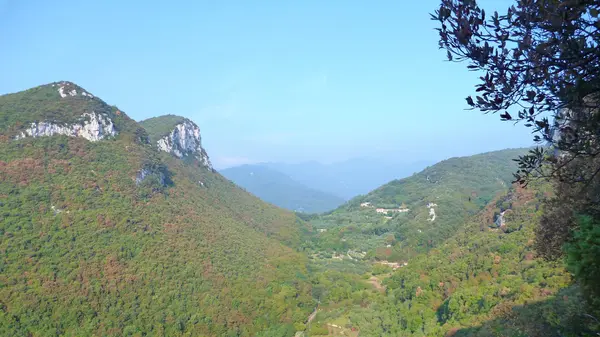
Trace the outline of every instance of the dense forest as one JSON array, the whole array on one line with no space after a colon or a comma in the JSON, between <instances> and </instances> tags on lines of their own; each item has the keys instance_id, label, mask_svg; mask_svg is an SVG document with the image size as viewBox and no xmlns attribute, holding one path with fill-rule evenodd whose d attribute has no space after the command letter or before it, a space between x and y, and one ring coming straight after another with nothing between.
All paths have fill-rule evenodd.
<instances>
[{"instance_id":1,"label":"dense forest","mask_svg":"<svg viewBox=\"0 0 600 337\"><path fill-rule=\"evenodd\" d=\"M580 305L582 294L560 262L545 261L536 254L534 244L536 223L542 214L542 201L549 192L549 185L543 184L525 189L516 186L505 192L501 192L483 209L464 223L457 232L439 246L409 259L395 270L367 254L364 258L345 256L340 259L313 256L313 268L320 271L313 281L313 289L321 289L321 311L313 322L313 335L325 335L335 329L340 334L359 330L361 336L413 336L431 335L482 336L496 335L507 336L577 336L592 332L595 320L585 316L586 310ZM336 233L353 249L353 232L337 229ZM500 212L504 213L503 223L499 226L495 220ZM373 250L382 249L386 244L383 239ZM317 238L317 242L325 246L329 241ZM319 235L325 238L329 231ZM341 328L332 328L332 323Z\"/></svg>"}]
</instances>

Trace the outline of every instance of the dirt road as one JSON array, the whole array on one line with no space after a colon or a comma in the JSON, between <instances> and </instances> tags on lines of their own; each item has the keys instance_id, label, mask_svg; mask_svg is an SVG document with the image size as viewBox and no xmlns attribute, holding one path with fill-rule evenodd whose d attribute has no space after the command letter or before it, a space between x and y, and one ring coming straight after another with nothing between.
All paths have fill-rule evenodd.
<instances>
[{"instance_id":1,"label":"dirt road","mask_svg":"<svg viewBox=\"0 0 600 337\"><path fill-rule=\"evenodd\" d=\"M307 324L310 324L311 322L316 316L318 312L318 305L313 312L309 315L307 322Z\"/></svg>"},{"instance_id":2,"label":"dirt road","mask_svg":"<svg viewBox=\"0 0 600 337\"><path fill-rule=\"evenodd\" d=\"M381 283L380 279L374 276L370 277L372 278L369 278L368 282L373 285L376 289L382 292L385 292L386 288Z\"/></svg>"}]
</instances>

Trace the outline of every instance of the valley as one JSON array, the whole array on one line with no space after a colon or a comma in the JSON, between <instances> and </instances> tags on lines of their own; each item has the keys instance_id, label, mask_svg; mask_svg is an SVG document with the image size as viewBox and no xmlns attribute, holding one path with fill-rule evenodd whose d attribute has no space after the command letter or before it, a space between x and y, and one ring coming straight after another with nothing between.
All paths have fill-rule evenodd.
<instances>
[{"instance_id":1,"label":"valley","mask_svg":"<svg viewBox=\"0 0 600 337\"><path fill-rule=\"evenodd\" d=\"M524 190L517 187L506 189L499 186L496 196L487 204L453 231L441 244L428 247L412 247L401 240L396 240L407 226L419 225L406 219L394 218L395 224L381 227L376 239L365 245L364 235L353 233L369 222L364 219L361 225L347 224L338 225L332 217L329 223L322 219L315 219L321 228L329 225L327 231L316 231L312 244L316 252L311 255L312 283L319 299L319 312L306 331L308 336L410 336L422 335L487 336L494 333L513 335L520 331L536 334L542 332L553 335L556 328L571 335L583 332L571 324L582 313L576 307L577 297L566 296L560 301L557 292L576 294L575 288L569 288L571 277L559 264L546 262L536 257L532 246L534 226L532 220L539 215L539 204L543 194L548 192L548 186L540 185ZM511 217L500 227L493 221L508 201ZM349 256L344 252L365 249L366 253L363 258ZM552 312L563 312L564 317L554 322L548 315ZM490 322L491 318L505 320L501 326ZM539 310L534 303L549 303ZM460 329L464 325L476 327L472 329ZM525 317L535 321L532 326ZM517 319L514 314L526 316Z\"/></svg>"},{"instance_id":2,"label":"valley","mask_svg":"<svg viewBox=\"0 0 600 337\"><path fill-rule=\"evenodd\" d=\"M461 336L514 335L520 331L554 336L557 329L568 336L583 333L592 322L582 319L581 292L561 263L543 260L533 249L534 232L545 199L553 194L550 185L540 182L525 188L512 184L516 158L528 149L510 149L444 160L406 178L394 180L321 214L293 213L268 204L240 188L214 170L196 124L183 116L167 115L136 122L115 106L110 106L72 82L56 82L0 97L1 128L0 147L1 276L0 281L0 334L14 336L37 335L116 335L313 336Z\"/></svg>"},{"instance_id":3,"label":"valley","mask_svg":"<svg viewBox=\"0 0 600 337\"><path fill-rule=\"evenodd\" d=\"M342 1L70 1L0 1L0 244L0 337L600 337L600 0L546 0Z\"/></svg>"}]
</instances>

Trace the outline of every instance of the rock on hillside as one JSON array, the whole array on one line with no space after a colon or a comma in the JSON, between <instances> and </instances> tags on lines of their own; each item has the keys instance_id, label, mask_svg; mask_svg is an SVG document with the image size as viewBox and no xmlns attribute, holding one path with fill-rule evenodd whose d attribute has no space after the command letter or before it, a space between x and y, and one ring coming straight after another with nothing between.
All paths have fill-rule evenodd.
<instances>
[{"instance_id":1,"label":"rock on hillside","mask_svg":"<svg viewBox=\"0 0 600 337\"><path fill-rule=\"evenodd\" d=\"M48 136L58 134L76 137L82 137L93 141L114 136L122 129L135 126L130 119L115 107L107 104L81 87L71 82L61 81L40 86L16 93L4 95L0 101L0 130L4 134L19 138L26 137Z\"/></svg>"},{"instance_id":2,"label":"rock on hillside","mask_svg":"<svg viewBox=\"0 0 600 337\"><path fill-rule=\"evenodd\" d=\"M82 114L79 121L69 124L62 125L48 121L36 122L31 123L29 127L22 131L15 137L16 139L28 137L37 137L59 135L63 135L73 137L81 137L91 141L97 141L108 137L115 136L117 132L111 119L105 114L92 112Z\"/></svg>"},{"instance_id":3,"label":"rock on hillside","mask_svg":"<svg viewBox=\"0 0 600 337\"><path fill-rule=\"evenodd\" d=\"M188 119L183 117L171 115L149 118L139 123L148 131L150 138L156 145L159 150L169 153L179 158L190 157L194 157L206 167L212 170L212 165L206 152L201 143L200 129L195 123Z\"/></svg>"}]
</instances>

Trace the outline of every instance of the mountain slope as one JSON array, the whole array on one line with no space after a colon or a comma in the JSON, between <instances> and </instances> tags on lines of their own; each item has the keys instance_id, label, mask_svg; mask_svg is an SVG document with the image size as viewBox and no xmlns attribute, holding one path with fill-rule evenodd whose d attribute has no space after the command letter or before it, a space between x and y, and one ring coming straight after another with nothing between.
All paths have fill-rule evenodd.
<instances>
[{"instance_id":1,"label":"mountain slope","mask_svg":"<svg viewBox=\"0 0 600 337\"><path fill-rule=\"evenodd\" d=\"M263 200L284 208L296 211L311 213L318 213L331 210L344 203L343 199L330 194L306 187L306 186L295 181L283 173L268 168L260 165L243 165L236 167L230 168L220 171L220 173L240 186L257 196Z\"/></svg>"},{"instance_id":2,"label":"mountain slope","mask_svg":"<svg viewBox=\"0 0 600 337\"><path fill-rule=\"evenodd\" d=\"M511 159L526 150L517 149L500 151L443 161L411 177L389 183L327 215L307 217L317 230L313 236L310 268L317 271L313 277L313 291L319 294L320 310L311 325L311 335L323 335L331 331L341 335L386 336L590 336L598 334L598 322L583 304L583 295L561 261L547 261L537 255L534 246L535 230L543 211L544 200L553 193L550 184L539 181L531 183L527 189L509 183L514 164ZM432 208L437 210L435 220L429 213ZM377 208L388 208L389 212L377 213ZM434 196L436 205L427 207ZM399 209L410 211L393 212Z\"/></svg>"},{"instance_id":3,"label":"mountain slope","mask_svg":"<svg viewBox=\"0 0 600 337\"><path fill-rule=\"evenodd\" d=\"M586 313L581 293L562 263L549 261L537 256L533 244L535 228L542 213L542 201L550 190L550 186L543 184L531 184L526 190L514 185L508 192L497 195L483 210L456 227L455 233L434 249L411 258L399 268L383 270L381 264L373 263L372 272L363 277L364 269L358 262L347 259L339 263L346 263L346 270L357 271L362 274L338 273L336 283L331 286L327 277L313 283L316 289L327 285L332 288L321 299L321 313L314 321L314 326L330 328L334 324L342 328L350 327L366 336L592 336L599 323ZM493 214L504 213L502 224L498 225Z\"/></svg>"},{"instance_id":4,"label":"mountain slope","mask_svg":"<svg viewBox=\"0 0 600 337\"><path fill-rule=\"evenodd\" d=\"M171 117L153 122L163 133L158 139L115 107L110 107L71 82L58 82L13 94L0 96L0 253L0 335L22 336L31 335L212 335L285 335L294 332L293 323L304 321L312 307L309 284L304 280L306 259L293 249L300 243L302 225L293 214L267 204L240 189L213 171L201 144L197 126L184 118L173 124Z\"/></svg>"},{"instance_id":5,"label":"mountain slope","mask_svg":"<svg viewBox=\"0 0 600 337\"><path fill-rule=\"evenodd\" d=\"M390 203L394 204L403 202L412 203L426 199L437 199L459 193L461 199L470 199L479 206L483 206L495 196L500 188L506 189L513 179L514 170L517 166L513 159L526 152L526 149L508 149L463 157L456 157L444 160L410 177L390 182L374 190L360 199L369 200L376 203Z\"/></svg>"},{"instance_id":6,"label":"mountain slope","mask_svg":"<svg viewBox=\"0 0 600 337\"><path fill-rule=\"evenodd\" d=\"M331 213L320 218L324 225L335 223L348 235L354 231L354 238L346 239L356 242L362 250L376 249L378 258L392 260L403 261L416 252L423 252L441 243L453 234L457 228L483 208L497 194L509 189L512 179L512 174L516 169L516 164L513 159L526 152L526 149L513 149L492 152L468 157L452 158L433 165L418 173L406 178L390 182L374 190L366 195L355 198ZM385 237L398 243L383 250ZM378 208L391 211L382 213L376 212ZM335 232L322 235L335 237ZM348 225L359 225L347 229Z\"/></svg>"}]
</instances>

